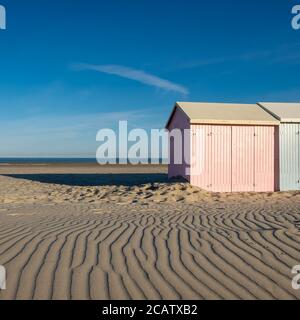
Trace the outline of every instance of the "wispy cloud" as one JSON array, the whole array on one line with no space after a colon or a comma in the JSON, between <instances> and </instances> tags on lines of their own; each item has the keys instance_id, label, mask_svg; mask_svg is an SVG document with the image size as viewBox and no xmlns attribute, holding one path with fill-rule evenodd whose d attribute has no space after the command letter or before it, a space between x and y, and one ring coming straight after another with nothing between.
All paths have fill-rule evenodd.
<instances>
[{"instance_id":1,"label":"wispy cloud","mask_svg":"<svg viewBox=\"0 0 300 320\"><path fill-rule=\"evenodd\" d=\"M148 73L142 70L138 70L130 68L125 66L117 65L104 65L82 64L77 64L72 66L73 69L78 71L83 70L90 70L108 74L110 74L129 79L151 86L162 89L168 91L178 92L183 95L189 95L189 90L185 87L181 85L174 83L170 81Z\"/></svg>"},{"instance_id":2,"label":"wispy cloud","mask_svg":"<svg viewBox=\"0 0 300 320\"><path fill-rule=\"evenodd\" d=\"M299 51L300 41L292 44L287 44L279 46L279 47L267 50L259 50L255 51L232 56L227 56L206 58L179 63L173 69L190 69L197 68L214 65L218 65L227 63L240 62L244 62L248 63L254 61L254 62L263 61L269 64L300 64L300 56Z\"/></svg>"}]
</instances>

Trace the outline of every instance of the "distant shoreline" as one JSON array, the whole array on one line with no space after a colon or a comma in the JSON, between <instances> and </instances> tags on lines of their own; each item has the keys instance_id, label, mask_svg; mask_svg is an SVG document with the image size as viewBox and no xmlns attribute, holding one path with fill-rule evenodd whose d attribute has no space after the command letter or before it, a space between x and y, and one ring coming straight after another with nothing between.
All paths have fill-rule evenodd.
<instances>
[{"instance_id":1,"label":"distant shoreline","mask_svg":"<svg viewBox=\"0 0 300 320\"><path fill-rule=\"evenodd\" d=\"M70 162L59 162L61 163L55 162L51 162L31 163L27 162L21 163L23 162L17 163L1 163L0 161L0 167L16 167L31 166L35 167L42 166L62 166L62 167L66 166L93 167L93 166L98 167L124 167L128 166L133 167L165 167L168 165L166 164L150 164L152 163L146 164L133 164L129 163L125 164L103 164L103 165L96 162L97 163L90 163Z\"/></svg>"},{"instance_id":2,"label":"distant shoreline","mask_svg":"<svg viewBox=\"0 0 300 320\"><path fill-rule=\"evenodd\" d=\"M150 164L152 163L146 164L129 164L131 163L125 164L107 164L101 165L97 163L79 163L81 162L59 163L54 162L52 163L23 163L19 162L21 163L0 163L0 167L23 167L30 166L35 167L42 166L51 167L49 166L62 167L68 166L89 167L124 167L128 166L133 167L167 167L167 164Z\"/></svg>"},{"instance_id":3,"label":"distant shoreline","mask_svg":"<svg viewBox=\"0 0 300 320\"><path fill-rule=\"evenodd\" d=\"M14 164L43 164L64 163L97 163L97 162L96 158L80 158L72 157L74 158L69 157L69 158L48 157L3 157L1 158L0 159L0 165L3 164L9 165Z\"/></svg>"},{"instance_id":4,"label":"distant shoreline","mask_svg":"<svg viewBox=\"0 0 300 320\"><path fill-rule=\"evenodd\" d=\"M133 164L129 163L125 164L118 163L123 159L117 159L117 164L110 164L100 165L95 158L0 158L0 167L17 166L67 166L65 165L72 166L129 166L127 165L134 166L160 166L160 165L164 166L161 159L160 159L158 164L152 164L150 160L148 164Z\"/></svg>"}]
</instances>

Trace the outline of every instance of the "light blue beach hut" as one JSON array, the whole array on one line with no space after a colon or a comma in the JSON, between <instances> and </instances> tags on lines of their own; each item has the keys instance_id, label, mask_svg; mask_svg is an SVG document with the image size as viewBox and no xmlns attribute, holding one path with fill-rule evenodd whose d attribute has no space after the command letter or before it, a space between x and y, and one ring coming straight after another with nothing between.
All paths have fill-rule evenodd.
<instances>
[{"instance_id":1,"label":"light blue beach hut","mask_svg":"<svg viewBox=\"0 0 300 320\"><path fill-rule=\"evenodd\" d=\"M275 117L281 122L279 130L279 153L280 179L279 183L281 191L285 191L300 190L300 103L259 103L259 105Z\"/></svg>"}]
</instances>

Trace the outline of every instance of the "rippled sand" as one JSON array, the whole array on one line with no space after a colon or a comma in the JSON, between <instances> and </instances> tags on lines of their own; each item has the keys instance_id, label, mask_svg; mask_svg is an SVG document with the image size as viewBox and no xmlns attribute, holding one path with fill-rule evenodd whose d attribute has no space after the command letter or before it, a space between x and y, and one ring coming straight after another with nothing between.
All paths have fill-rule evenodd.
<instances>
[{"instance_id":1,"label":"rippled sand","mask_svg":"<svg viewBox=\"0 0 300 320\"><path fill-rule=\"evenodd\" d=\"M0 262L8 271L7 290L0 292L0 299L300 299L300 290L294 290L291 285L292 275L291 270L294 265L300 264L300 193L240 194L213 194L200 190L180 181L169 182L165 177L165 167L113 168L100 168L23 167L19 168L0 168L0 213Z\"/></svg>"}]
</instances>

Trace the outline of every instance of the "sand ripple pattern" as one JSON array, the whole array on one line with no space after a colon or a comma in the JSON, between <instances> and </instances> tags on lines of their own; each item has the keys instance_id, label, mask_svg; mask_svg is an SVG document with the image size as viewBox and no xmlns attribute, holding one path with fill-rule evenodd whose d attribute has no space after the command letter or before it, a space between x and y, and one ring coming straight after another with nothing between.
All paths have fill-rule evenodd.
<instances>
[{"instance_id":1,"label":"sand ripple pattern","mask_svg":"<svg viewBox=\"0 0 300 320\"><path fill-rule=\"evenodd\" d=\"M293 289L291 285L292 276L291 269L294 265L300 264L300 217L299 202L287 200L280 203L269 202L265 203L244 204L237 201L217 202L205 202L193 205L185 204L104 204L100 205L60 204L45 204L37 206L30 204L20 206L9 204L1 205L0 216L0 263L6 267L8 272L7 290L0 292L0 299L300 299L300 292Z\"/></svg>"}]
</instances>

